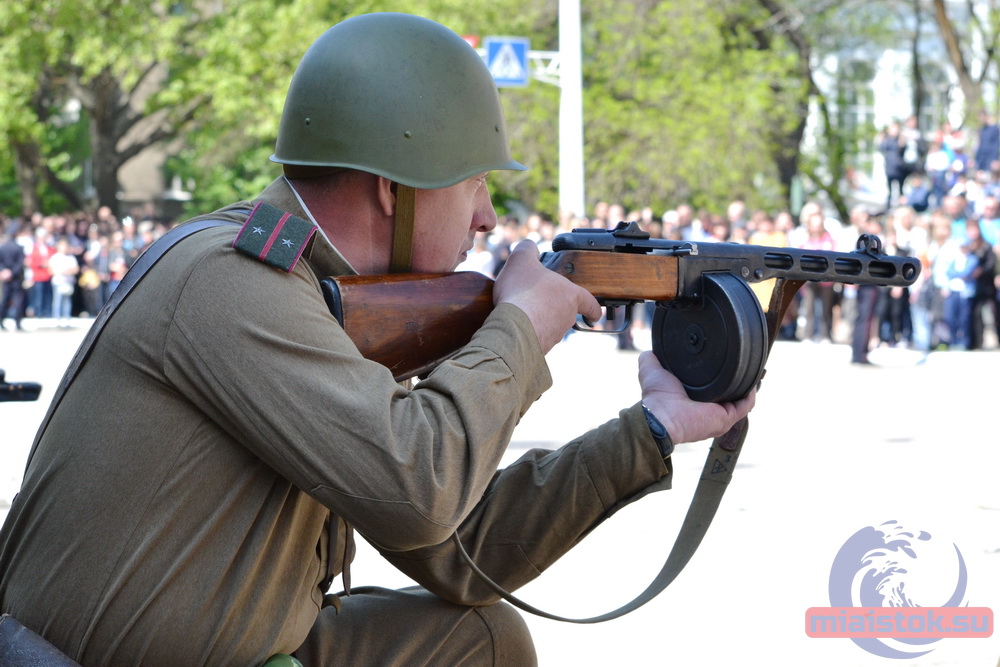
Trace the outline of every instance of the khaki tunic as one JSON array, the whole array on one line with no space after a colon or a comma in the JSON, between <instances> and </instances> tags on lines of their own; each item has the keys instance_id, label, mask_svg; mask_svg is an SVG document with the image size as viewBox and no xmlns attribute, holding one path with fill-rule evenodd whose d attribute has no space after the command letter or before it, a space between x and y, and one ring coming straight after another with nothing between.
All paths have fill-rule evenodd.
<instances>
[{"instance_id":1,"label":"khaki tunic","mask_svg":"<svg viewBox=\"0 0 1000 667\"><path fill-rule=\"evenodd\" d=\"M529 320L517 307L499 306L467 347L413 389L396 384L387 369L362 357L329 312L319 290L319 278L354 271L320 233L290 274L231 249L238 225L197 232L170 250L118 309L40 439L0 536L0 606L84 664L252 665L299 646L314 624L324 599L321 584L347 561L344 518L396 566L438 596L461 604L482 605L498 599L456 557L449 538L456 529L478 565L511 591L535 577L625 501L669 484L669 476L638 406L556 452L532 451L504 470L496 469L519 419L551 382ZM300 217L307 217L279 179L260 198ZM211 216L242 221L251 207L245 203Z\"/></svg>"}]
</instances>

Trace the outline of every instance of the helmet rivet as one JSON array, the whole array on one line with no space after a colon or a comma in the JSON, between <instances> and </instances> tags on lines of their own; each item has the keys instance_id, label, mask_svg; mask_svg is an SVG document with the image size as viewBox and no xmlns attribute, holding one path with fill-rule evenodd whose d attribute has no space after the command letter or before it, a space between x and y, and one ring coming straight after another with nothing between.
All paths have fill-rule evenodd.
<instances>
[{"instance_id":1,"label":"helmet rivet","mask_svg":"<svg viewBox=\"0 0 1000 667\"><path fill-rule=\"evenodd\" d=\"M499 125L496 125L495 127L495 131L499 133L500 132L500 128Z\"/></svg>"},{"instance_id":2,"label":"helmet rivet","mask_svg":"<svg viewBox=\"0 0 1000 667\"><path fill-rule=\"evenodd\" d=\"M307 126L311 124L311 119L306 117L304 122Z\"/></svg>"},{"instance_id":3,"label":"helmet rivet","mask_svg":"<svg viewBox=\"0 0 1000 667\"><path fill-rule=\"evenodd\" d=\"M404 137L407 138L411 138L412 136L412 132L408 130L406 131L404 131Z\"/></svg>"}]
</instances>

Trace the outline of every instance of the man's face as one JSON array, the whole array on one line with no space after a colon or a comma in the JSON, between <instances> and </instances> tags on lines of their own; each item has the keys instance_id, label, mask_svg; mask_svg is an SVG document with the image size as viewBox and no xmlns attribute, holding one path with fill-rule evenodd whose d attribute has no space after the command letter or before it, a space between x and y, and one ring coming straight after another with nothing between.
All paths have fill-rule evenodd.
<instances>
[{"instance_id":1,"label":"man's face","mask_svg":"<svg viewBox=\"0 0 1000 667\"><path fill-rule=\"evenodd\" d=\"M943 207L947 213L953 217L959 216L962 212L964 207L962 200L957 197L951 196L949 197L945 197L943 203Z\"/></svg>"},{"instance_id":2,"label":"man's face","mask_svg":"<svg viewBox=\"0 0 1000 667\"><path fill-rule=\"evenodd\" d=\"M998 212L1000 212L1000 207L997 200L991 197L986 197L983 202L983 217L989 219L994 219L998 217Z\"/></svg>"},{"instance_id":3,"label":"man's face","mask_svg":"<svg viewBox=\"0 0 1000 667\"><path fill-rule=\"evenodd\" d=\"M449 187L431 190L418 189L416 193L413 249L411 267L413 272L449 272L465 259L467 253L473 246L477 232L489 232L497 225L497 218L490 196L487 184L487 174L483 173Z\"/></svg>"}]
</instances>

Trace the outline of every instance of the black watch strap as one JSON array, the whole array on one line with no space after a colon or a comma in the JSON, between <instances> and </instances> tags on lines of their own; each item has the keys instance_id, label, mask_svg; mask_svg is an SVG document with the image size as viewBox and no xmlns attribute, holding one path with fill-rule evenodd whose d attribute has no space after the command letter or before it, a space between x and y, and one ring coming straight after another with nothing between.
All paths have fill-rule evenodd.
<instances>
[{"instance_id":1,"label":"black watch strap","mask_svg":"<svg viewBox=\"0 0 1000 667\"><path fill-rule=\"evenodd\" d=\"M664 426L648 408L642 403L642 409L651 433L664 459L668 458L673 453L674 445Z\"/></svg>"}]
</instances>

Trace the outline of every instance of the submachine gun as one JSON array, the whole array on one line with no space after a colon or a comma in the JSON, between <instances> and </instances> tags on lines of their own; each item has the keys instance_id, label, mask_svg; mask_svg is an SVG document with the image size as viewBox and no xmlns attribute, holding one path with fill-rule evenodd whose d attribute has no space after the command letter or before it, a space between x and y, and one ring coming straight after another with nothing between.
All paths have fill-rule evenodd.
<instances>
[{"instance_id":1,"label":"submachine gun","mask_svg":"<svg viewBox=\"0 0 1000 667\"><path fill-rule=\"evenodd\" d=\"M622 222L613 230L578 229L555 237L552 252L542 254L542 264L591 292L607 310L609 320L617 324L611 333L624 331L630 325L632 305L646 301L656 302L652 327L652 348L661 364L679 378L693 400L729 402L745 395L760 379L780 322L796 291L808 280L898 287L912 285L920 273L920 263L916 258L886 255L877 235L860 235L855 250L847 253L724 243L698 243L650 238L635 222ZM363 355L390 368L397 380L427 373L467 343L492 310L492 280L475 272L442 274L403 274L325 278L321 283L329 307ZM766 313L748 283L776 280ZM620 306L624 314L613 316Z\"/></svg>"}]
</instances>

